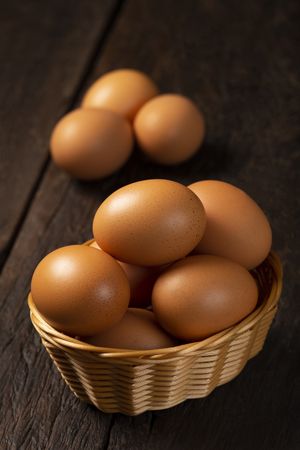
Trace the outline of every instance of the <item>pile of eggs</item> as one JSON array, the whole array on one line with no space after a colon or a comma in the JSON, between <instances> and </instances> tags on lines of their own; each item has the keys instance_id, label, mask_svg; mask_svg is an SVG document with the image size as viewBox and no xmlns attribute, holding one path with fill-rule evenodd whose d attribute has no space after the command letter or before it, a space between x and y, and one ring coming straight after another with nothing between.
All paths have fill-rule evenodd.
<instances>
[{"instance_id":1,"label":"pile of eggs","mask_svg":"<svg viewBox=\"0 0 300 450\"><path fill-rule=\"evenodd\" d=\"M60 167L74 177L85 180L90 180L109 176L123 166L128 159L133 149L135 138L141 150L153 160L161 164L172 165L180 163L194 155L202 143L205 129L203 115L191 100L181 95L175 94L168 94L160 95L157 87L147 75L139 71L128 69L121 69L107 73L96 81L89 89L83 99L81 107L65 115L56 125L51 136L50 148L53 160Z\"/></svg>"},{"instance_id":2,"label":"pile of eggs","mask_svg":"<svg viewBox=\"0 0 300 450\"><path fill-rule=\"evenodd\" d=\"M255 309L258 299L258 286L250 271L262 263L270 252L272 239L271 228L265 215L258 205L244 192L231 184L213 180L199 181L187 187L177 182L161 179L155 179L136 182L120 188L108 197L98 208L93 221L94 240L86 245L72 245L58 249L47 255L38 265L32 277L31 290L33 302L45 320L57 330L98 347L129 349L153 349L169 347L183 343L201 340L238 323Z\"/></svg>"}]
</instances>

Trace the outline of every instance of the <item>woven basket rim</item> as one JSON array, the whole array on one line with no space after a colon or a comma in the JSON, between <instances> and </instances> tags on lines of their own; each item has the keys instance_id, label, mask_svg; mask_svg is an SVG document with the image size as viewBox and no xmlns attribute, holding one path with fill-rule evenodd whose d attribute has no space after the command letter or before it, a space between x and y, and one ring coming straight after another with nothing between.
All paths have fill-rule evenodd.
<instances>
[{"instance_id":1,"label":"woven basket rim","mask_svg":"<svg viewBox=\"0 0 300 450\"><path fill-rule=\"evenodd\" d=\"M269 296L263 300L262 304L257 307L253 312L237 324L200 341L197 341L166 348L149 350L131 350L116 348L98 347L84 342L66 335L58 331L48 324L38 311L32 299L31 292L28 296L28 304L30 311L30 316L34 327L42 338L52 341L54 345L75 351L87 352L91 354L101 354L101 357L117 359L122 358L139 358L150 357L151 359L180 356L200 350L206 351L210 349L215 349L220 345L229 340L233 340L233 337L246 331L252 327L264 316L271 310L277 307L282 288L282 267L281 262L277 254L271 250L267 260L273 271L273 277L272 284ZM82 245L87 245L94 240L90 240Z\"/></svg>"}]
</instances>

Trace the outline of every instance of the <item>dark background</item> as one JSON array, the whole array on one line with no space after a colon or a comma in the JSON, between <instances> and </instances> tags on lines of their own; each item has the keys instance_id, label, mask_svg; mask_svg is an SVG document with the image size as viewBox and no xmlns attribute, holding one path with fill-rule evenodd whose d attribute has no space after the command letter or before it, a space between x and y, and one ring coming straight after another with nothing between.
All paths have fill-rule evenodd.
<instances>
[{"instance_id":1,"label":"dark background","mask_svg":"<svg viewBox=\"0 0 300 450\"><path fill-rule=\"evenodd\" d=\"M299 230L299 130L300 95L299 58L299 0L256 0L252 1L216 0L187 1L155 0L16 1L0 2L0 258L2 273L0 282L0 449L116 449L157 450L196 449L221 450L272 449L295 450L300 448L300 355L299 246L297 242ZM93 213L104 198L118 187L133 181L151 177L163 177L188 183L201 179L214 178L232 182L247 191L262 207L270 218L274 233L274 247L281 257L284 265L284 289L279 310L263 351L250 362L238 378L215 391L206 399L190 401L169 410L144 414L135 418L102 413L76 399L63 382L43 348L30 322L26 300L31 276L37 262L48 252L59 246L90 239ZM56 121L78 103L82 94L94 79L106 71L124 67L142 69L151 75L163 91L175 91L191 96L203 111L207 122L207 135L203 148L192 160L176 168L161 167L149 162L137 150L124 168L105 180L88 184L76 182L53 166L48 155L49 136Z\"/></svg>"}]
</instances>

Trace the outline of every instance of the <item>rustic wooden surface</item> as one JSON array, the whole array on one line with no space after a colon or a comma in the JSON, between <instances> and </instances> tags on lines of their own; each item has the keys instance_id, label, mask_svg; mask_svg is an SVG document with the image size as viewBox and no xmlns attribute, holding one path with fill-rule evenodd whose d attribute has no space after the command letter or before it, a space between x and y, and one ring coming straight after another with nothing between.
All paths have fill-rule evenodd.
<instances>
[{"instance_id":1,"label":"rustic wooden surface","mask_svg":"<svg viewBox=\"0 0 300 450\"><path fill-rule=\"evenodd\" d=\"M300 254L297 240L300 228L299 147L300 86L298 44L299 2L295 0L238 2L233 0L171 1L128 0L124 1L20 2L13 0L1 10L0 27L0 180L0 249L2 272L0 280L0 449L100 449L167 450L188 449L223 450L272 449L295 450L300 448L300 409L299 270ZM143 414L135 418L105 414L77 400L64 384L48 357L30 323L26 301L31 276L36 264L45 254L58 246L85 240L90 237L92 216L100 202L115 189L129 182L150 177L163 177L189 183L203 178L216 178L234 183L243 188L259 202L270 218L274 232L274 246L284 262L285 282L280 308L263 352L250 363L236 380L218 389L206 399L189 401L170 410ZM137 151L123 169L105 180L88 184L74 181L54 167L48 157L48 139L53 125L62 114L76 105L85 88L102 73L117 67L134 67L150 73L163 90L181 92L192 97L204 111L208 126L206 141L200 153L189 162L175 168L160 167L150 162Z\"/></svg>"}]
</instances>

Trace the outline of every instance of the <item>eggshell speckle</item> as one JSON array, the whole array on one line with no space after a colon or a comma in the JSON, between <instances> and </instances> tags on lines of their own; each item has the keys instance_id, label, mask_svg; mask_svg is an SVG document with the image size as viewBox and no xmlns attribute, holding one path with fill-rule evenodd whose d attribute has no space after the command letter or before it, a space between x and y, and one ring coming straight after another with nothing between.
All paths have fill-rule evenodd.
<instances>
[{"instance_id":1,"label":"eggshell speckle","mask_svg":"<svg viewBox=\"0 0 300 450\"><path fill-rule=\"evenodd\" d=\"M208 255L196 255L185 258L169 267L158 279L154 287L152 297L153 310L161 326L171 334L181 339L193 341L202 339L236 324L254 310L258 299L258 290L255 280L245 268L230 260L220 257Z\"/></svg>"},{"instance_id":2,"label":"eggshell speckle","mask_svg":"<svg viewBox=\"0 0 300 450\"><path fill-rule=\"evenodd\" d=\"M38 265L32 277L31 290L33 300L38 310L53 327L68 334L82 336L96 334L112 326L120 320L128 307L130 292L128 281L123 271L117 262L110 256L87 246L76 245L59 248L47 255Z\"/></svg>"},{"instance_id":3,"label":"eggshell speckle","mask_svg":"<svg viewBox=\"0 0 300 450\"><path fill-rule=\"evenodd\" d=\"M130 156L133 146L133 138L131 129L129 123L120 116L110 111L91 109L77 109L64 116L58 123L54 129L52 134L50 146L53 159L56 164L71 175L79 179L88 180L106 177L119 169L126 161Z\"/></svg>"},{"instance_id":4,"label":"eggshell speckle","mask_svg":"<svg viewBox=\"0 0 300 450\"><path fill-rule=\"evenodd\" d=\"M118 190L108 197L100 206L94 218L93 229L95 239L100 247L108 253L121 261L140 266L159 266L176 260L185 256L196 246L203 234L205 227L205 214L202 204L196 195L182 184L171 181L170 180L146 180L130 184Z\"/></svg>"},{"instance_id":5,"label":"eggshell speckle","mask_svg":"<svg viewBox=\"0 0 300 450\"><path fill-rule=\"evenodd\" d=\"M154 314L150 311L139 309L129 308L121 320L121 321L105 332L95 336L85 339L85 342L96 346L114 348L127 349L146 350L164 348L174 346L175 340L168 335L159 325L155 319Z\"/></svg>"},{"instance_id":6,"label":"eggshell speckle","mask_svg":"<svg viewBox=\"0 0 300 450\"><path fill-rule=\"evenodd\" d=\"M235 261L247 268L251 269L259 265L267 256L270 251L272 242L272 233L270 225L264 213L258 205L244 192L240 189L228 183L212 180L204 180L190 185L189 187L201 200L204 206L207 217L207 224L205 232L201 240L195 250L196 253L217 255L226 257Z\"/></svg>"},{"instance_id":7,"label":"eggshell speckle","mask_svg":"<svg viewBox=\"0 0 300 450\"><path fill-rule=\"evenodd\" d=\"M156 97L145 104L138 113L134 122L134 128L139 147L154 160L159 163L169 165L179 164L194 155L203 142L205 130L204 119L202 114L193 102L189 99L180 95L174 94L164 94Z\"/></svg>"},{"instance_id":8,"label":"eggshell speckle","mask_svg":"<svg viewBox=\"0 0 300 450\"><path fill-rule=\"evenodd\" d=\"M115 112L121 115L131 121L143 104L153 97L158 94L158 89L152 80L145 74L139 71L130 69L120 69L109 72L101 77L90 87L85 96L82 104L83 108L104 108Z\"/></svg>"}]
</instances>

